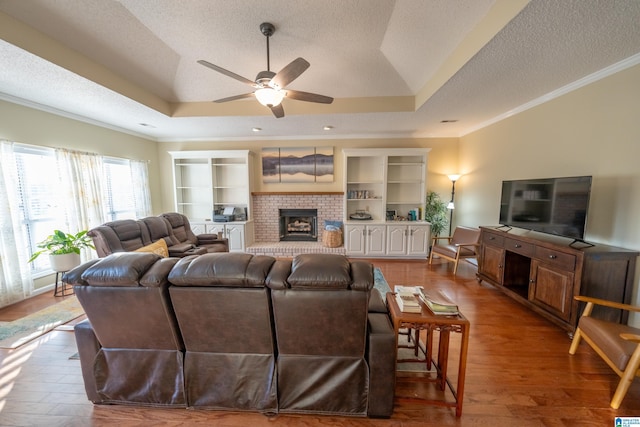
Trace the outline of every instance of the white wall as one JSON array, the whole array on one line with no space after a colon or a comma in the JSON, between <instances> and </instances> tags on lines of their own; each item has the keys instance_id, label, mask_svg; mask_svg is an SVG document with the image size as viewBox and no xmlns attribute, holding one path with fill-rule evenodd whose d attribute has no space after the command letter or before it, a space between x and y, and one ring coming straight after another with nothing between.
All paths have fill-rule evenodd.
<instances>
[{"instance_id":1,"label":"white wall","mask_svg":"<svg viewBox=\"0 0 640 427\"><path fill-rule=\"evenodd\" d=\"M640 66L635 66L466 136L460 139L460 170L464 174L456 188L456 223L471 225L494 225L498 223L501 180L562 176L593 175L593 182L585 240L632 249L640 251ZM633 300L639 304L637 272ZM635 317L633 324L640 324L640 317Z\"/></svg>"},{"instance_id":2,"label":"white wall","mask_svg":"<svg viewBox=\"0 0 640 427\"><path fill-rule=\"evenodd\" d=\"M153 208L154 212L158 211L161 199L160 192L157 151L157 144L152 141L66 118L45 112L22 106L0 100L0 138L21 143L55 148L57 147L96 153L108 156L118 157L149 161L150 188ZM54 275L38 278L34 283L36 290L44 288L54 282Z\"/></svg>"}]
</instances>

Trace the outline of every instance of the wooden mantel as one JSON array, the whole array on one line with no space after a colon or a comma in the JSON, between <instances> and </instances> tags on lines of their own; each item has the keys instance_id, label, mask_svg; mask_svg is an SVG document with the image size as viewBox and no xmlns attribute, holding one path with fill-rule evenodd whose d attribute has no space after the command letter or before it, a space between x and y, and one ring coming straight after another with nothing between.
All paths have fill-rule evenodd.
<instances>
[{"instance_id":1,"label":"wooden mantel","mask_svg":"<svg viewBox=\"0 0 640 427\"><path fill-rule=\"evenodd\" d=\"M344 192L306 192L292 191L290 192L251 192L251 196L271 196L278 195L276 196L283 195L300 195L304 196L309 195L313 196L318 195L340 195L340 196L344 195Z\"/></svg>"}]
</instances>

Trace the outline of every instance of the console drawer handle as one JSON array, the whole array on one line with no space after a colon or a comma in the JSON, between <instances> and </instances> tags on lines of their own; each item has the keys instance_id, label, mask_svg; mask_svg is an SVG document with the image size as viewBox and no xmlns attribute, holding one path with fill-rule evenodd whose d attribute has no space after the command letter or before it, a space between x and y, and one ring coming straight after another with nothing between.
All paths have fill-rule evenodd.
<instances>
[{"instance_id":1,"label":"console drawer handle","mask_svg":"<svg viewBox=\"0 0 640 427\"><path fill-rule=\"evenodd\" d=\"M519 244L515 244L515 246L514 244L515 248L519 248L523 247Z\"/></svg>"},{"instance_id":2,"label":"console drawer handle","mask_svg":"<svg viewBox=\"0 0 640 427\"><path fill-rule=\"evenodd\" d=\"M495 237L489 237L489 240L495 240Z\"/></svg>"},{"instance_id":3,"label":"console drawer handle","mask_svg":"<svg viewBox=\"0 0 640 427\"><path fill-rule=\"evenodd\" d=\"M554 254L550 255L549 254L549 259L556 259L557 257L557 255L552 255Z\"/></svg>"}]
</instances>

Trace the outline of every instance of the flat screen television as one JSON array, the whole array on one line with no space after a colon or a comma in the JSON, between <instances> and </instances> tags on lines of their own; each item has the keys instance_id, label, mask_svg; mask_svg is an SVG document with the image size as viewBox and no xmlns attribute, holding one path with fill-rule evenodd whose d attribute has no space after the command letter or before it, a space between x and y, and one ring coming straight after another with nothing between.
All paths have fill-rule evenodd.
<instances>
[{"instance_id":1,"label":"flat screen television","mask_svg":"<svg viewBox=\"0 0 640 427\"><path fill-rule=\"evenodd\" d=\"M503 181L500 210L500 224L504 226L515 227L572 238L583 242L589 204L592 176L586 176L574 177L518 180Z\"/></svg>"}]
</instances>

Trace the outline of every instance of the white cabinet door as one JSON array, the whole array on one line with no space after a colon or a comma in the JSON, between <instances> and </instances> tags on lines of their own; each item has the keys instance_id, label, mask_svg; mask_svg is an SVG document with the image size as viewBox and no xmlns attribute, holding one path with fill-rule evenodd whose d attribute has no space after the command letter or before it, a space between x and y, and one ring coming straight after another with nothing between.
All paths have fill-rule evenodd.
<instances>
[{"instance_id":1,"label":"white cabinet door","mask_svg":"<svg viewBox=\"0 0 640 427\"><path fill-rule=\"evenodd\" d=\"M190 222L190 226L192 231L195 235L209 233L207 230L207 225L204 223L202 223Z\"/></svg>"},{"instance_id":2,"label":"white cabinet door","mask_svg":"<svg viewBox=\"0 0 640 427\"><path fill-rule=\"evenodd\" d=\"M430 227L427 225L422 225L418 226L412 225L409 227L407 251L407 255L414 256L422 256L427 257L430 237Z\"/></svg>"},{"instance_id":3,"label":"white cabinet door","mask_svg":"<svg viewBox=\"0 0 640 427\"><path fill-rule=\"evenodd\" d=\"M388 225L387 228L387 255L394 256L405 255L407 251L407 225Z\"/></svg>"},{"instance_id":4,"label":"white cabinet door","mask_svg":"<svg viewBox=\"0 0 640 427\"><path fill-rule=\"evenodd\" d=\"M216 234L221 233L224 238L225 231L225 227L223 223L208 223L206 227L206 233L212 234Z\"/></svg>"},{"instance_id":5,"label":"white cabinet door","mask_svg":"<svg viewBox=\"0 0 640 427\"><path fill-rule=\"evenodd\" d=\"M370 225L366 227L366 255L385 255L386 251L385 243L386 239L386 225Z\"/></svg>"},{"instance_id":6,"label":"white cabinet door","mask_svg":"<svg viewBox=\"0 0 640 427\"><path fill-rule=\"evenodd\" d=\"M228 239L229 251L232 252L244 252L246 249L246 235L245 224L210 223L206 225L206 233L215 234L221 233L223 237Z\"/></svg>"},{"instance_id":7,"label":"white cabinet door","mask_svg":"<svg viewBox=\"0 0 640 427\"><path fill-rule=\"evenodd\" d=\"M245 229L244 225L240 224L226 224L225 227L225 235L228 239L230 252L245 252Z\"/></svg>"},{"instance_id":8,"label":"white cabinet door","mask_svg":"<svg viewBox=\"0 0 640 427\"><path fill-rule=\"evenodd\" d=\"M345 247L347 254L352 255L365 255L365 225L345 225Z\"/></svg>"}]
</instances>

